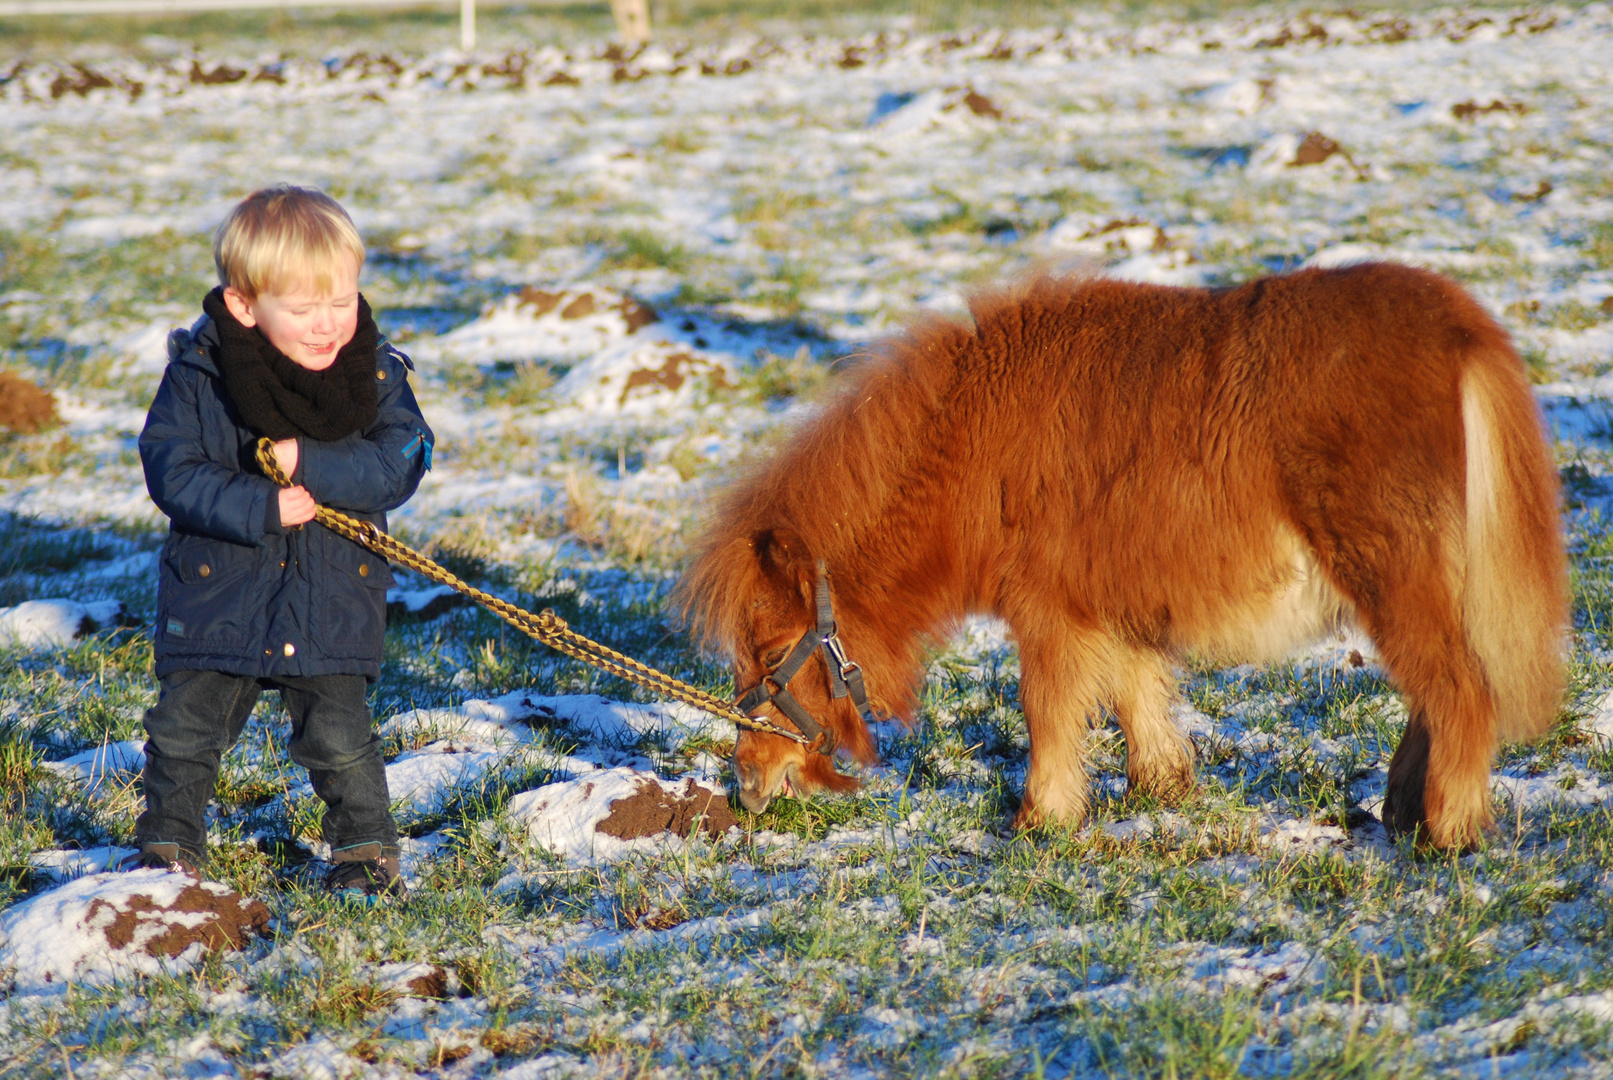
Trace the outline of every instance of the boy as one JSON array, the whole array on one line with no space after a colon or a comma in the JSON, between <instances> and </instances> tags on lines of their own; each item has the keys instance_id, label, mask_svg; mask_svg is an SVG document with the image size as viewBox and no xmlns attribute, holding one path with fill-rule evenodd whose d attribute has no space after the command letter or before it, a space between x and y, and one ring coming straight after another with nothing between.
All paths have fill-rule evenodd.
<instances>
[{"instance_id":1,"label":"boy","mask_svg":"<svg viewBox=\"0 0 1613 1080\"><path fill-rule=\"evenodd\" d=\"M214 237L214 256L221 285L203 300L204 315L192 328L170 334L168 366L138 443L149 491L172 525L160 561L155 650L159 700L146 714L145 810L137 820L134 866L197 869L206 861L205 807L214 793L221 757L236 742L262 690L277 689L292 721L289 756L308 770L313 789L326 805L322 828L333 855L327 890L367 898L402 895L396 827L391 817L383 759L366 700L366 686L379 677L390 572L384 560L313 521L316 502L386 527L385 512L406 502L429 467L433 437L407 384L408 359L381 339L357 283L366 253L351 219L332 198L314 189L280 186L254 192L231 212ZM263 476L254 459L258 437L274 439L274 455L295 486L281 488Z\"/></svg>"}]
</instances>

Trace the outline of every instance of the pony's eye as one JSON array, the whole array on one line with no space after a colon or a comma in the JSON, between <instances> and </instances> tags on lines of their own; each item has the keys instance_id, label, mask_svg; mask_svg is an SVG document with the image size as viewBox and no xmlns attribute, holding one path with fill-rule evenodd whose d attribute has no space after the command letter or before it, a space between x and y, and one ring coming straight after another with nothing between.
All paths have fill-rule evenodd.
<instances>
[{"instance_id":1,"label":"pony's eye","mask_svg":"<svg viewBox=\"0 0 1613 1080\"><path fill-rule=\"evenodd\" d=\"M788 650L784 646L770 651L764 655L763 660L764 666L770 669L776 667L784 658Z\"/></svg>"}]
</instances>

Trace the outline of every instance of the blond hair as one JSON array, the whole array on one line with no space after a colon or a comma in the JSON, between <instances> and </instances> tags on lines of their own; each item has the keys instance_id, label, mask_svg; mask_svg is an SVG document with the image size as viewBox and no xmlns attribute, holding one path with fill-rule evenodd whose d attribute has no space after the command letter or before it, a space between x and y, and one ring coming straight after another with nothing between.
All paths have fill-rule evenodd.
<instances>
[{"instance_id":1,"label":"blond hair","mask_svg":"<svg viewBox=\"0 0 1613 1080\"><path fill-rule=\"evenodd\" d=\"M316 189L283 184L258 190L243 200L229 213L214 235L213 252L220 282L253 301L261 294L285 293L309 285L318 293L330 293L342 259L349 256L361 269L365 260L365 247L349 215L332 197Z\"/></svg>"}]
</instances>

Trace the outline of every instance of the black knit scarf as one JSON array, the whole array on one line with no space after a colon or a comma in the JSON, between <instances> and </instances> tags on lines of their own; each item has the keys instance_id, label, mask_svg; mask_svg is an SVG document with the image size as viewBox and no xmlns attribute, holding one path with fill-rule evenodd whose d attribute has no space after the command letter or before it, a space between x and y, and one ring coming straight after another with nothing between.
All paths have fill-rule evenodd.
<instances>
[{"instance_id":1,"label":"black knit scarf","mask_svg":"<svg viewBox=\"0 0 1613 1080\"><path fill-rule=\"evenodd\" d=\"M311 371L290 360L255 329L244 326L228 311L221 286L206 295L202 306L217 328L221 344L214 356L229 395L249 429L277 441L300 435L331 443L370 426L378 415L378 400L375 358L380 336L367 303L360 296L357 329L352 340L342 347L332 365L322 371Z\"/></svg>"}]
</instances>

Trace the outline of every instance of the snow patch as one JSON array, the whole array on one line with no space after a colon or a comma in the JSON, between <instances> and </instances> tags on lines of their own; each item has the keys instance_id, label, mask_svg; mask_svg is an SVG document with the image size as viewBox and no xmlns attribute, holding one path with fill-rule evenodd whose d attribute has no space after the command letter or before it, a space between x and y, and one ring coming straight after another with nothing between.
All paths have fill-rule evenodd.
<instances>
[{"instance_id":1,"label":"snow patch","mask_svg":"<svg viewBox=\"0 0 1613 1080\"><path fill-rule=\"evenodd\" d=\"M144 740L128 740L104 745L57 761L43 763L44 767L60 776L86 785L89 793L97 791L104 780L115 774L139 772L145 764Z\"/></svg>"},{"instance_id":2,"label":"snow patch","mask_svg":"<svg viewBox=\"0 0 1613 1080\"><path fill-rule=\"evenodd\" d=\"M526 833L533 842L573 863L586 865L617 860L635 853L668 853L682 851L686 842L668 833L626 840L600 833L597 828L611 816L613 803L635 797L645 786L658 785L670 798L682 798L687 784L663 780L654 774L624 767L602 770L579 779L552 784L513 797L505 809L506 820ZM695 785L699 789L726 803L726 794L711 786Z\"/></svg>"},{"instance_id":3,"label":"snow patch","mask_svg":"<svg viewBox=\"0 0 1613 1080\"><path fill-rule=\"evenodd\" d=\"M211 947L240 946L243 933L261 930L269 916L261 903L241 897L226 886L169 870L150 869L90 875L30 898L0 914L0 971L11 970L14 990L25 993L62 991L69 982L99 986L125 976L189 970Z\"/></svg>"},{"instance_id":4,"label":"snow patch","mask_svg":"<svg viewBox=\"0 0 1613 1080\"><path fill-rule=\"evenodd\" d=\"M497 361L538 360L575 363L627 338L657 320L656 312L623 293L598 286L584 284L554 291L529 287L485 307L480 317L431 342L431 350L463 360L486 364Z\"/></svg>"},{"instance_id":5,"label":"snow patch","mask_svg":"<svg viewBox=\"0 0 1613 1080\"><path fill-rule=\"evenodd\" d=\"M572 370L551 389L552 399L592 414L645 416L692 407L737 383L735 368L726 360L680 342L632 338L613 344Z\"/></svg>"},{"instance_id":6,"label":"snow patch","mask_svg":"<svg viewBox=\"0 0 1613 1080\"><path fill-rule=\"evenodd\" d=\"M43 648L64 646L115 621L123 609L116 599L84 603L69 599L27 600L13 607L0 608L0 645L11 644L31 648Z\"/></svg>"}]
</instances>

